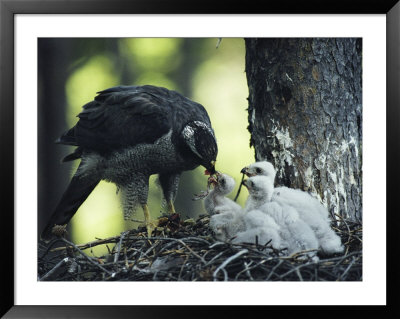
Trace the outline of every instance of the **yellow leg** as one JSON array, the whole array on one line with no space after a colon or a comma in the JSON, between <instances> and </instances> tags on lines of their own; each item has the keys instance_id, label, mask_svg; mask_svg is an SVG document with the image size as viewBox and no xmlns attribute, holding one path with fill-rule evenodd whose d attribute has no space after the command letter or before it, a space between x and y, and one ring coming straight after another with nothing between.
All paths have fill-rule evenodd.
<instances>
[{"instance_id":1,"label":"yellow leg","mask_svg":"<svg viewBox=\"0 0 400 319\"><path fill-rule=\"evenodd\" d=\"M142 207L144 214L145 223L147 230L148 236L151 237L153 231L157 226L157 222L151 220L150 212L147 204L143 204Z\"/></svg>"},{"instance_id":2,"label":"yellow leg","mask_svg":"<svg viewBox=\"0 0 400 319\"><path fill-rule=\"evenodd\" d=\"M173 202L172 201L171 199L169 202L168 200L168 213L170 214L174 214L176 213Z\"/></svg>"}]
</instances>

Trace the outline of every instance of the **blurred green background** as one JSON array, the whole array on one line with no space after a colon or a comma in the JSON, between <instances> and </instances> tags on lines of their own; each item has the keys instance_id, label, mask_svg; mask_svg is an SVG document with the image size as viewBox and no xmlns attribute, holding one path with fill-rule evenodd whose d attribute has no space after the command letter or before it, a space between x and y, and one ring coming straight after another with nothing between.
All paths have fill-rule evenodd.
<instances>
[{"instance_id":1,"label":"blurred green background","mask_svg":"<svg viewBox=\"0 0 400 319\"><path fill-rule=\"evenodd\" d=\"M93 99L97 92L116 85L141 85L148 84L160 86L175 90L203 105L208 112L216 134L219 150L217 161L217 169L234 177L237 183L236 188L229 197L234 198L241 179L240 169L254 161L254 150L249 147L250 134L247 129L248 124L247 105L248 90L245 72L245 55L244 40L240 38L223 38L221 42L216 38L141 38L89 39L77 38L75 39L39 39L39 150L41 154L39 158L39 184L43 183L43 187L39 189L39 211L46 211L41 215L45 220L58 201L78 163L60 165L60 159L71 151L70 147L50 144L66 130L77 122L77 116L83 105ZM82 243L119 234L121 231L137 227L137 223L124 221L115 185L105 182L101 182L72 218L69 230L74 243ZM193 194L206 189L207 176L204 175L204 168L200 167L193 171L185 172L182 176L176 202L176 209L184 219L205 213L202 201L192 201ZM154 184L155 176L151 176L150 183L149 204L153 219L157 218L162 210L160 189ZM62 165L69 166L67 178L56 175ZM248 193L244 189L237 202L243 205ZM139 208L134 218L143 221L143 213ZM50 96L49 90L58 90L60 98ZM93 251L97 254L101 254L105 248L98 247ZM54 121L51 127L48 122L50 117L53 112ZM59 157L54 166L54 153ZM42 111L49 118L41 118Z\"/></svg>"}]
</instances>

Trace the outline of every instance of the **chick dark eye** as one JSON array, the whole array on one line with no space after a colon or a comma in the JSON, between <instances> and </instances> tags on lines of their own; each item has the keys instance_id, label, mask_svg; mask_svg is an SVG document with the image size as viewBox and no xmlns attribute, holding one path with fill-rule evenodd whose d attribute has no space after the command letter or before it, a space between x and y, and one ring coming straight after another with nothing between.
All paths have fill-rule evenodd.
<instances>
[{"instance_id":1,"label":"chick dark eye","mask_svg":"<svg viewBox=\"0 0 400 319\"><path fill-rule=\"evenodd\" d=\"M225 185L225 181L223 178L220 182L220 183L223 187Z\"/></svg>"},{"instance_id":2,"label":"chick dark eye","mask_svg":"<svg viewBox=\"0 0 400 319\"><path fill-rule=\"evenodd\" d=\"M250 186L253 187L254 185L254 183L252 182L250 182Z\"/></svg>"},{"instance_id":3,"label":"chick dark eye","mask_svg":"<svg viewBox=\"0 0 400 319\"><path fill-rule=\"evenodd\" d=\"M256 168L256 173L261 173L261 169L260 168Z\"/></svg>"}]
</instances>

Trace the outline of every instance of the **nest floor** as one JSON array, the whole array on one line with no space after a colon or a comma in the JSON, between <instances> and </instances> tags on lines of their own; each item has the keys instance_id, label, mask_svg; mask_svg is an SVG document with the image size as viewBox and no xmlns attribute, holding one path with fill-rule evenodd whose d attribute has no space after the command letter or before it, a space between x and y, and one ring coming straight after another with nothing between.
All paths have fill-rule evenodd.
<instances>
[{"instance_id":1,"label":"nest floor","mask_svg":"<svg viewBox=\"0 0 400 319\"><path fill-rule=\"evenodd\" d=\"M40 242L38 252L38 281L45 281L362 281L362 227L361 223L341 219L337 224L331 226L340 237L345 247L344 254L325 256L318 251L319 261L310 260L306 251L290 256L273 248L270 243L244 244L235 244L216 241L210 229L208 216L201 216L196 220L180 221L176 218L164 219L159 227L153 233L153 237L148 237L144 227L124 232L117 236L104 239L98 239L92 242L80 245L76 245L64 238L57 238L47 244ZM101 256L93 256L89 249L99 245L107 245L108 254Z\"/></svg>"}]
</instances>

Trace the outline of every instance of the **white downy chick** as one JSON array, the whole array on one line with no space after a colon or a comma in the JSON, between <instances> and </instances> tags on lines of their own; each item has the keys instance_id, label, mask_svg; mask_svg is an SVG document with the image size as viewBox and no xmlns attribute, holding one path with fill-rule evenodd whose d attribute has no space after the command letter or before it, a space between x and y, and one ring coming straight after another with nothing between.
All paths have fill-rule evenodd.
<instances>
[{"instance_id":1,"label":"white downy chick","mask_svg":"<svg viewBox=\"0 0 400 319\"><path fill-rule=\"evenodd\" d=\"M215 178L210 176L210 180L214 187L207 196L204 201L204 205L207 212L211 216L210 221L210 227L214 232L218 240L224 241L229 240L238 232L244 229L244 223L242 219L242 206L225 196L231 193L235 186L235 182L233 178L227 174L217 173Z\"/></svg>"},{"instance_id":2,"label":"white downy chick","mask_svg":"<svg viewBox=\"0 0 400 319\"><path fill-rule=\"evenodd\" d=\"M243 231L237 233L235 237L232 241L234 243L251 243L256 244L256 239L260 245L264 245L270 242L270 245L276 249L281 249L285 248L285 246L281 239L280 234L279 236L280 229L279 225L269 216L265 214L259 210L252 210L243 215L243 219L245 227Z\"/></svg>"},{"instance_id":3,"label":"white downy chick","mask_svg":"<svg viewBox=\"0 0 400 319\"><path fill-rule=\"evenodd\" d=\"M286 187L276 187L272 195L271 200L283 205L287 205L294 208L298 212L300 219L310 226L317 238L322 251L327 254L338 253L343 252L344 248L339 237L331 228L328 210L315 198L303 191ZM274 179L276 174L274 167L270 162L263 161L254 163L249 166L242 169L242 173L244 173L248 176L266 176Z\"/></svg>"},{"instance_id":4,"label":"white downy chick","mask_svg":"<svg viewBox=\"0 0 400 319\"><path fill-rule=\"evenodd\" d=\"M235 237L237 233L245 229L245 224L243 218L243 211L231 211L227 210L223 212L215 214L210 218L210 227L213 231L217 239L221 241L228 241Z\"/></svg>"},{"instance_id":5,"label":"white downy chick","mask_svg":"<svg viewBox=\"0 0 400 319\"><path fill-rule=\"evenodd\" d=\"M227 174L217 173L215 178L210 176L209 180L213 185L214 187L207 196L204 200L204 206L207 213L211 216L217 213L221 213L225 211L241 211L241 206L232 200L226 197L226 195L230 194L233 190L235 186L235 182L233 178Z\"/></svg>"},{"instance_id":6,"label":"white downy chick","mask_svg":"<svg viewBox=\"0 0 400 319\"><path fill-rule=\"evenodd\" d=\"M291 206L297 210L301 219L311 227L317 238L321 249L325 254L341 253L344 249L339 236L334 232L330 226L330 220L328 216L329 214L326 208L316 199L307 193L300 190L292 189L285 187L280 187L275 190L272 200L282 204Z\"/></svg>"},{"instance_id":7,"label":"white downy chick","mask_svg":"<svg viewBox=\"0 0 400 319\"><path fill-rule=\"evenodd\" d=\"M274 167L271 162L265 161L259 161L261 162L256 162L248 166L244 167L241 171L242 174L246 174L249 177L260 175L265 176L271 177L272 181L275 181L276 171Z\"/></svg>"},{"instance_id":8,"label":"white downy chick","mask_svg":"<svg viewBox=\"0 0 400 319\"><path fill-rule=\"evenodd\" d=\"M288 248L288 254L292 254L304 250L309 250L318 249L318 242L316 237L310 226L300 219L297 211L288 205L280 204L271 200L274 189L272 176L253 176L243 182L249 192L249 197L246 203L246 209L257 209L268 216L270 216L279 226L279 234L282 240L282 243Z\"/></svg>"}]
</instances>

